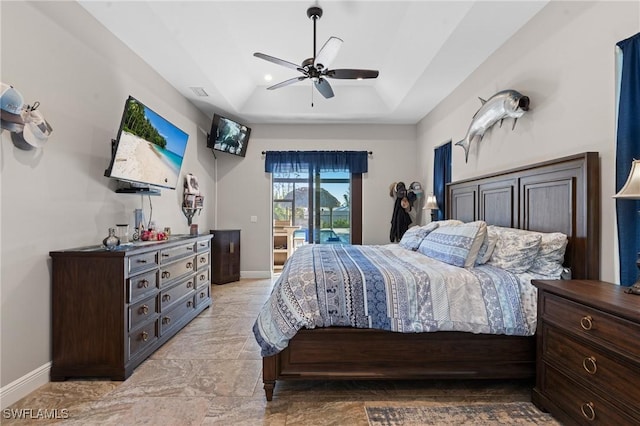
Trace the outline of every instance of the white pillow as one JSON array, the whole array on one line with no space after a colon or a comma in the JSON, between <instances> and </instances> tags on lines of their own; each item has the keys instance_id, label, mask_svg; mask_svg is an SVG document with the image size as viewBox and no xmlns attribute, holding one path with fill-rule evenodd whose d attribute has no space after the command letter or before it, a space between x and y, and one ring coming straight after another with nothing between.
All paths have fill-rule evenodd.
<instances>
[{"instance_id":1,"label":"white pillow","mask_svg":"<svg viewBox=\"0 0 640 426\"><path fill-rule=\"evenodd\" d=\"M498 238L495 247L488 262L488 264L516 273L524 272L528 270L537 254L540 245L541 237L539 233L512 228L507 228L495 226L490 226L492 232L497 232Z\"/></svg>"},{"instance_id":2,"label":"white pillow","mask_svg":"<svg viewBox=\"0 0 640 426\"><path fill-rule=\"evenodd\" d=\"M568 236L557 231L556 233L541 233L541 241L538 253L529 268L529 272L535 273L551 277L560 277L563 269L564 256L568 242Z\"/></svg>"}]
</instances>

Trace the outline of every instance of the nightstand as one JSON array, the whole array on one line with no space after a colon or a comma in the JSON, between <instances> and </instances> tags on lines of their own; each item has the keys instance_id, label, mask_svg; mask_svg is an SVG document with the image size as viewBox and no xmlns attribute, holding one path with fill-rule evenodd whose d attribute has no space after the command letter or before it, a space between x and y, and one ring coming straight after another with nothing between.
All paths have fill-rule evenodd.
<instances>
[{"instance_id":1,"label":"nightstand","mask_svg":"<svg viewBox=\"0 0 640 426\"><path fill-rule=\"evenodd\" d=\"M533 391L532 402L541 409L550 412L559 420L568 424L640 425L640 310L640 296L626 294L623 287L600 281L577 280L531 281L538 289L537 356L536 386Z\"/></svg>"}]
</instances>

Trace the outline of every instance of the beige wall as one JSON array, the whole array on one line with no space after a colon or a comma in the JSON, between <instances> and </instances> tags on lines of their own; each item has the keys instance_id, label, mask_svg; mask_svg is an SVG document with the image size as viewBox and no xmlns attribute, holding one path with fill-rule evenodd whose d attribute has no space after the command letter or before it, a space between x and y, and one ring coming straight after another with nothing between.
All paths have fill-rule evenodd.
<instances>
[{"instance_id":1,"label":"beige wall","mask_svg":"<svg viewBox=\"0 0 640 426\"><path fill-rule=\"evenodd\" d=\"M614 48L616 43L640 31L640 3L636 1L564 2L553 1L548 5L480 67L451 95L418 124L418 141L421 163L419 171L432 171L433 147L449 139L454 143L464 137L473 115L481 105L477 97L487 98L502 89L516 89L531 97L531 109L518 122L515 130L511 131L512 119L491 129L480 143L472 142L468 163L464 163L464 150L457 145L452 148L452 177L454 181L495 171L587 151L599 151L601 160L601 223L601 279L617 282L617 247L613 196L615 183L615 73ZM431 186L432 178L430 173L421 178Z\"/></svg>"},{"instance_id":2,"label":"beige wall","mask_svg":"<svg viewBox=\"0 0 640 426\"><path fill-rule=\"evenodd\" d=\"M390 221L393 210L393 201L389 195L389 187L392 182L403 180L410 184L417 174L415 152L415 126L399 125L337 125L253 125L247 155L244 159L237 159L225 154L218 154L218 172L217 183L218 193L217 226L223 229L241 229L242 265L243 276L264 276L264 271L269 271L271 262L271 175L264 172L264 157L260 152L270 150L364 150L373 152L368 161L369 172L363 175L363 244L389 244ZM250 223L250 216L258 216L258 223Z\"/></svg>"},{"instance_id":3,"label":"beige wall","mask_svg":"<svg viewBox=\"0 0 640 426\"><path fill-rule=\"evenodd\" d=\"M100 243L107 234L107 229L123 221L133 223L133 210L143 205L149 219L149 200L138 195L121 195L114 192L114 182L102 175L110 160L110 142L116 135L127 95L133 95L188 133L189 137L183 170L200 177L202 189L213 198L214 184L209 175L213 173L213 158L198 127L208 128L210 120L102 27L75 2L1 2L1 80L15 86L29 103L40 101L40 109L55 130L48 143L41 151L22 151L14 147L7 130L0 135L1 211L1 308L0 312L1 352L1 383L3 387L50 361L50 289L51 263L48 253L53 250ZM182 191L162 190L161 197L153 197L153 218L159 226L170 226L175 233L188 233L187 222L180 209ZM213 223L213 203L208 203L197 222L207 230Z\"/></svg>"}]
</instances>

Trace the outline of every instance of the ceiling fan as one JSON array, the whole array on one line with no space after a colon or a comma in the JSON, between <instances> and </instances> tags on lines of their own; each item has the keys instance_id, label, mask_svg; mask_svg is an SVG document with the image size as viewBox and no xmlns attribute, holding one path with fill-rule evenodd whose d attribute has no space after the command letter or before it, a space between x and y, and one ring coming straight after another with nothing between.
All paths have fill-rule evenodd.
<instances>
[{"instance_id":1,"label":"ceiling fan","mask_svg":"<svg viewBox=\"0 0 640 426\"><path fill-rule=\"evenodd\" d=\"M316 21L321 17L323 12L321 8L316 6L312 6L307 9L307 16L313 20L313 48L314 56L303 61L300 65L258 52L254 53L254 56L301 72L303 75L289 79L269 87L267 89L272 90L286 86L307 79L311 79L319 92L326 98L330 98L334 96L333 90L326 78L341 79L354 79L358 80L365 79L377 78L379 74L378 70L355 69L329 69L330 64L336 56L340 48L343 41L337 37L330 37L316 55Z\"/></svg>"}]
</instances>

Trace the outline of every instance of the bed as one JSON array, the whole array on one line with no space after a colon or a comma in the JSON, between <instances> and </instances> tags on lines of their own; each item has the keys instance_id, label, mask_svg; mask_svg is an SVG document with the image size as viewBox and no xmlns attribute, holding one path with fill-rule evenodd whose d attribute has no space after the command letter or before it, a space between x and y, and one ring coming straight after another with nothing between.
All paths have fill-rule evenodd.
<instances>
[{"instance_id":1,"label":"bed","mask_svg":"<svg viewBox=\"0 0 640 426\"><path fill-rule=\"evenodd\" d=\"M452 326L451 320L442 327L432 327L430 322L402 321L385 325L386 330L346 326L348 322L342 314L347 311L357 317L358 307L338 306L334 317L322 324L315 320L314 329L301 328L278 348L263 345L263 381L267 401L272 400L276 380L447 379L508 379L533 378L535 374L535 337L522 330L536 323L526 312L520 322L509 322L496 328L497 321L474 329ZM481 221L489 225L550 233L560 232L568 236L563 265L571 272L573 279L599 279L600 248L599 159L597 153L589 152L449 184L447 190L447 217L467 223ZM295 262L331 265L317 261L323 256L360 257L362 252L371 250L365 246L348 248L344 246L325 249L305 249L285 266L291 278L298 276ZM461 268L467 276L493 273L490 265L467 269ZM390 249L381 253L373 263L389 263ZM322 291L336 292L335 283L323 283ZM331 271L316 275L330 281ZM356 320L363 323L377 320L369 317ZM413 261L407 257L406 269L421 269L410 267ZM400 269L388 274L410 275ZM445 330L434 332L415 332L422 327L422 331Z\"/></svg>"}]
</instances>

